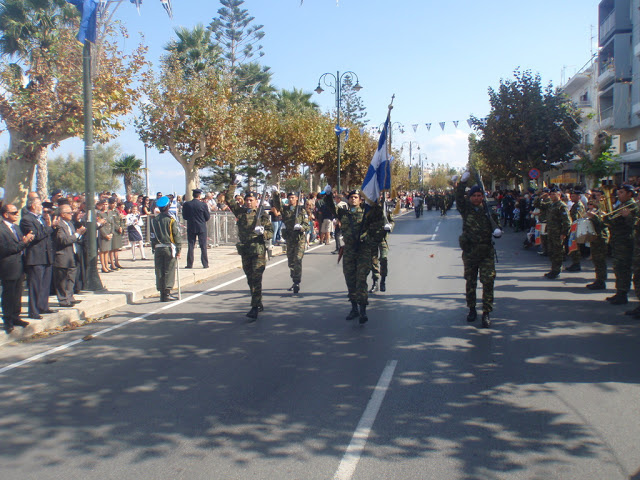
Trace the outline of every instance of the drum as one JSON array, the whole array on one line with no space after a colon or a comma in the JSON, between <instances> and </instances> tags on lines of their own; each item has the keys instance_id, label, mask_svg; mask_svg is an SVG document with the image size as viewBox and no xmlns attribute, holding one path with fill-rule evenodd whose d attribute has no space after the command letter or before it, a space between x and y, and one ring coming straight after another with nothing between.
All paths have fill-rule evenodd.
<instances>
[{"instance_id":1,"label":"drum","mask_svg":"<svg viewBox=\"0 0 640 480\"><path fill-rule=\"evenodd\" d=\"M588 243L598 238L593 223L590 219L585 218L581 218L576 221L577 225L576 232L576 242L580 244Z\"/></svg>"},{"instance_id":2,"label":"drum","mask_svg":"<svg viewBox=\"0 0 640 480\"><path fill-rule=\"evenodd\" d=\"M542 235L546 235L546 227L547 223L545 222L541 222L536 225L536 229L539 230L541 236Z\"/></svg>"}]
</instances>

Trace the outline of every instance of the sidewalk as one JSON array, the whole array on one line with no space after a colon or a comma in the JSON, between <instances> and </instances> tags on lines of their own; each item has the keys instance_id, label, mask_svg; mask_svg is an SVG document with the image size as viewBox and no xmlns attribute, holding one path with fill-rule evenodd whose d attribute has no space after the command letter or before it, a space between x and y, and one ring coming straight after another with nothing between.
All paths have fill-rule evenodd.
<instances>
[{"instance_id":1,"label":"sidewalk","mask_svg":"<svg viewBox=\"0 0 640 480\"><path fill-rule=\"evenodd\" d=\"M99 274L105 290L98 292L83 291L74 297L82 302L71 308L59 307L56 296L50 296L50 308L58 312L44 316L41 320L27 318L28 301L26 291L22 299L22 319L31 323L26 328L16 327L10 335L0 330L0 347L23 340L45 331L60 330L73 324L80 325L93 319L99 319L114 310L128 304L132 304L148 297L160 296L155 285L155 274L153 258L150 247L144 247L148 260L132 260L131 249L120 251L120 262L125 269L106 274ZM211 279L242 268L241 258L237 253L235 246L221 246L208 249L209 269L203 269L200 262L200 251L196 247L194 269L185 269L186 245L184 246L180 260L180 283L182 288ZM283 254L282 247L273 246L273 256ZM178 282L173 290L175 294Z\"/></svg>"}]
</instances>

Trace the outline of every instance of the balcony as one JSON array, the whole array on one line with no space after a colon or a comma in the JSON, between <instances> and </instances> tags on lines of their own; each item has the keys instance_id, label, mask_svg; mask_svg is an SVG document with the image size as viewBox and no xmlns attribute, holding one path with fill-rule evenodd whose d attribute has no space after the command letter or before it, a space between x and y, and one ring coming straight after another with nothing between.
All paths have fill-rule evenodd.
<instances>
[{"instance_id":1,"label":"balcony","mask_svg":"<svg viewBox=\"0 0 640 480\"><path fill-rule=\"evenodd\" d=\"M603 64L600 68L600 74L598 78L598 88L601 90L613 82L615 77L615 68L613 60Z\"/></svg>"},{"instance_id":2,"label":"balcony","mask_svg":"<svg viewBox=\"0 0 640 480\"><path fill-rule=\"evenodd\" d=\"M614 111L613 107L609 107L601 110L600 115L600 128L604 129L613 127L614 121Z\"/></svg>"},{"instance_id":3,"label":"balcony","mask_svg":"<svg viewBox=\"0 0 640 480\"><path fill-rule=\"evenodd\" d=\"M599 30L599 39L601 47L605 43L607 39L615 30L615 9L604 19L600 25Z\"/></svg>"}]
</instances>

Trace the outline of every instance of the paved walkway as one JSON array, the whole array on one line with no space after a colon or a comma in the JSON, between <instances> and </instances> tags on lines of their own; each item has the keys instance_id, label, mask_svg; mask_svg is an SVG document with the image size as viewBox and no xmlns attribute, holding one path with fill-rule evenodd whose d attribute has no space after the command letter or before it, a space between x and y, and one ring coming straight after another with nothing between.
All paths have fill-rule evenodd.
<instances>
[{"instance_id":1,"label":"paved walkway","mask_svg":"<svg viewBox=\"0 0 640 480\"><path fill-rule=\"evenodd\" d=\"M10 335L0 329L0 347L26 339L42 332L66 328L73 324L81 324L92 319L97 319L120 307L148 297L160 296L155 286L155 275L153 259L150 247L144 247L148 260L132 260L131 250L120 251L120 262L124 269L106 274L99 274L105 290L96 293L84 291L74 297L82 302L71 308L59 307L56 296L50 297L50 306L56 313L46 315L40 320L27 318L27 295L23 296L22 319L29 321L30 325L25 328L16 327ZM209 268L205 269L201 267L199 250L196 248L194 268L190 269L180 268L180 282L182 287L205 281L241 268L241 259L234 246L221 246L208 249ZM181 268L185 266L186 248L185 244L180 261ZM283 254L282 247L273 246L273 256Z\"/></svg>"}]
</instances>

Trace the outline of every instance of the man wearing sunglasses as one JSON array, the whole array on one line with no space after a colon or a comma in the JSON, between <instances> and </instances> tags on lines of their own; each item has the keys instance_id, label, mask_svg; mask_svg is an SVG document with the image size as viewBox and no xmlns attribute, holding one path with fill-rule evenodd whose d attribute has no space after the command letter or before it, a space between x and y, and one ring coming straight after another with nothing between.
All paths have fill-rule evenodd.
<instances>
[{"instance_id":1,"label":"man wearing sunglasses","mask_svg":"<svg viewBox=\"0 0 640 480\"><path fill-rule=\"evenodd\" d=\"M19 216L19 210L15 205L7 204L0 207L0 214L3 218L0 222L0 280L2 287L1 305L5 332L9 334L14 330L14 326L26 327L29 323L20 319L21 305L21 299L24 279L23 252L34 238L34 234L28 231L24 236L16 224Z\"/></svg>"}]
</instances>

